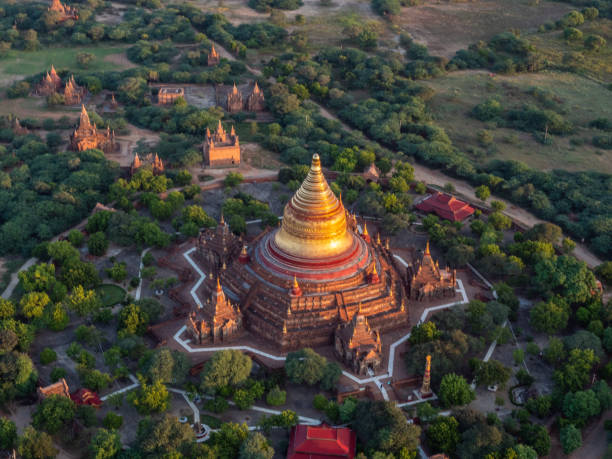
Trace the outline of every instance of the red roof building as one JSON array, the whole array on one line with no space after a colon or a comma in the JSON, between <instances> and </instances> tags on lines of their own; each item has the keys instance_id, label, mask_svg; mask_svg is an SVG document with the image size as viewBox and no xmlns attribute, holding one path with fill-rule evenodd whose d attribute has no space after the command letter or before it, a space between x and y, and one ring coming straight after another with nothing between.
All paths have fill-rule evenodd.
<instances>
[{"instance_id":1,"label":"red roof building","mask_svg":"<svg viewBox=\"0 0 612 459\"><path fill-rule=\"evenodd\" d=\"M310 426L302 425L294 426L291 431L287 459L325 459L346 458L351 459L355 457L356 441L356 437L355 432L348 428L334 428L324 424L317 426Z\"/></svg>"},{"instance_id":2,"label":"red roof building","mask_svg":"<svg viewBox=\"0 0 612 459\"><path fill-rule=\"evenodd\" d=\"M81 388L71 394L70 397L77 405L88 405L93 407L98 408L102 405L102 402L96 393L88 389L84 388Z\"/></svg>"},{"instance_id":3,"label":"red roof building","mask_svg":"<svg viewBox=\"0 0 612 459\"><path fill-rule=\"evenodd\" d=\"M462 201L450 195L438 192L426 198L415 206L417 209L427 213L433 212L440 217L452 221L463 221L474 213L474 208Z\"/></svg>"}]
</instances>

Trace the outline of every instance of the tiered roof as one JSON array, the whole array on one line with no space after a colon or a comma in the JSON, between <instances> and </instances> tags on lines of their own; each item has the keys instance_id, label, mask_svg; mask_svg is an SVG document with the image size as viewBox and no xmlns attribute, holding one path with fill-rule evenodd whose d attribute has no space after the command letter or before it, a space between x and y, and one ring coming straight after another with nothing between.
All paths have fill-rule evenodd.
<instances>
[{"instance_id":1,"label":"tiered roof","mask_svg":"<svg viewBox=\"0 0 612 459\"><path fill-rule=\"evenodd\" d=\"M37 391L40 398L43 399L55 395L64 396L62 397L70 398L69 388L65 379L61 378L60 380L52 384L45 387L38 387Z\"/></svg>"}]
</instances>

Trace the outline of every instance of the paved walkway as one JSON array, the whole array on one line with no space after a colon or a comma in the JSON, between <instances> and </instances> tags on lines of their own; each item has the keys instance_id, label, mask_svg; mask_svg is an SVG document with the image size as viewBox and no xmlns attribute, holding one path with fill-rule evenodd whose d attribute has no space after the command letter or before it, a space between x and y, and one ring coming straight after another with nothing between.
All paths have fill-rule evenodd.
<instances>
[{"instance_id":1,"label":"paved walkway","mask_svg":"<svg viewBox=\"0 0 612 459\"><path fill-rule=\"evenodd\" d=\"M4 299L9 299L19 282L18 273L26 270L37 262L37 258L34 257L29 259L21 266L17 272L12 273L10 282L7 287L4 291L1 296Z\"/></svg>"},{"instance_id":2,"label":"paved walkway","mask_svg":"<svg viewBox=\"0 0 612 459\"><path fill-rule=\"evenodd\" d=\"M408 340L411 335L409 331L408 333L390 345L390 349L388 367L386 373L378 376L372 376L368 378L360 378L349 372L343 370L342 374L356 383L360 385L365 385L370 383L374 383L381 393L384 400L389 400L389 396L384 386L384 380L393 377L396 348ZM200 348L195 348L190 345L190 340L186 340L181 337L187 328L184 324L175 334L173 338L187 353L208 353L231 349L251 352L266 358L276 361L284 361L287 357L280 355L271 354L250 346L223 346ZM203 307L201 301L197 295L196 291L207 276L193 260L189 255L196 249L194 247L184 253L183 255L200 277L190 292L196 304L200 307ZM467 294L461 280L457 280L458 287L457 292L461 293L462 301L449 303L425 309L422 314L419 323L424 322L429 314L432 312L444 309L468 302ZM393 255L397 260L405 266L408 264L399 255Z\"/></svg>"}]
</instances>

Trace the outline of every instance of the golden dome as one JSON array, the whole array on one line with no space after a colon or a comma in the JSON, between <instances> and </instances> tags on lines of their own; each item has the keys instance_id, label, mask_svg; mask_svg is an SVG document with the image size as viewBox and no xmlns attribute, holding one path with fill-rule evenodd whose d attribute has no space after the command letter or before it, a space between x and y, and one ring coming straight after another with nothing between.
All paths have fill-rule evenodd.
<instances>
[{"instance_id":1,"label":"golden dome","mask_svg":"<svg viewBox=\"0 0 612 459\"><path fill-rule=\"evenodd\" d=\"M289 255L302 258L325 258L339 255L347 251L353 245L353 234L347 230L345 211L341 201L336 198L322 173L319 156L314 153L310 170L306 178L300 187L285 207L281 229L275 234L274 241L276 246Z\"/></svg>"}]
</instances>

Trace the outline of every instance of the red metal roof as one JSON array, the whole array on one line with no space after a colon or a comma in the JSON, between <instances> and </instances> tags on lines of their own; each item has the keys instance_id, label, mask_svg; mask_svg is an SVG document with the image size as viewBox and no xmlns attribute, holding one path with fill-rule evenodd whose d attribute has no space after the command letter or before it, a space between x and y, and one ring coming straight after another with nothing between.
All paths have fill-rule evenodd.
<instances>
[{"instance_id":1,"label":"red metal roof","mask_svg":"<svg viewBox=\"0 0 612 459\"><path fill-rule=\"evenodd\" d=\"M452 221L462 221L474 213L474 209L466 203L450 195L438 192L423 200L415 206L417 209L427 213L434 212L440 217Z\"/></svg>"},{"instance_id":2,"label":"red metal roof","mask_svg":"<svg viewBox=\"0 0 612 459\"><path fill-rule=\"evenodd\" d=\"M293 427L291 431L290 442L287 455L287 459L321 459L346 458L353 459L355 455L356 441L356 435L351 429L345 428L335 428L322 424L319 426L312 426L300 425Z\"/></svg>"}]
</instances>

